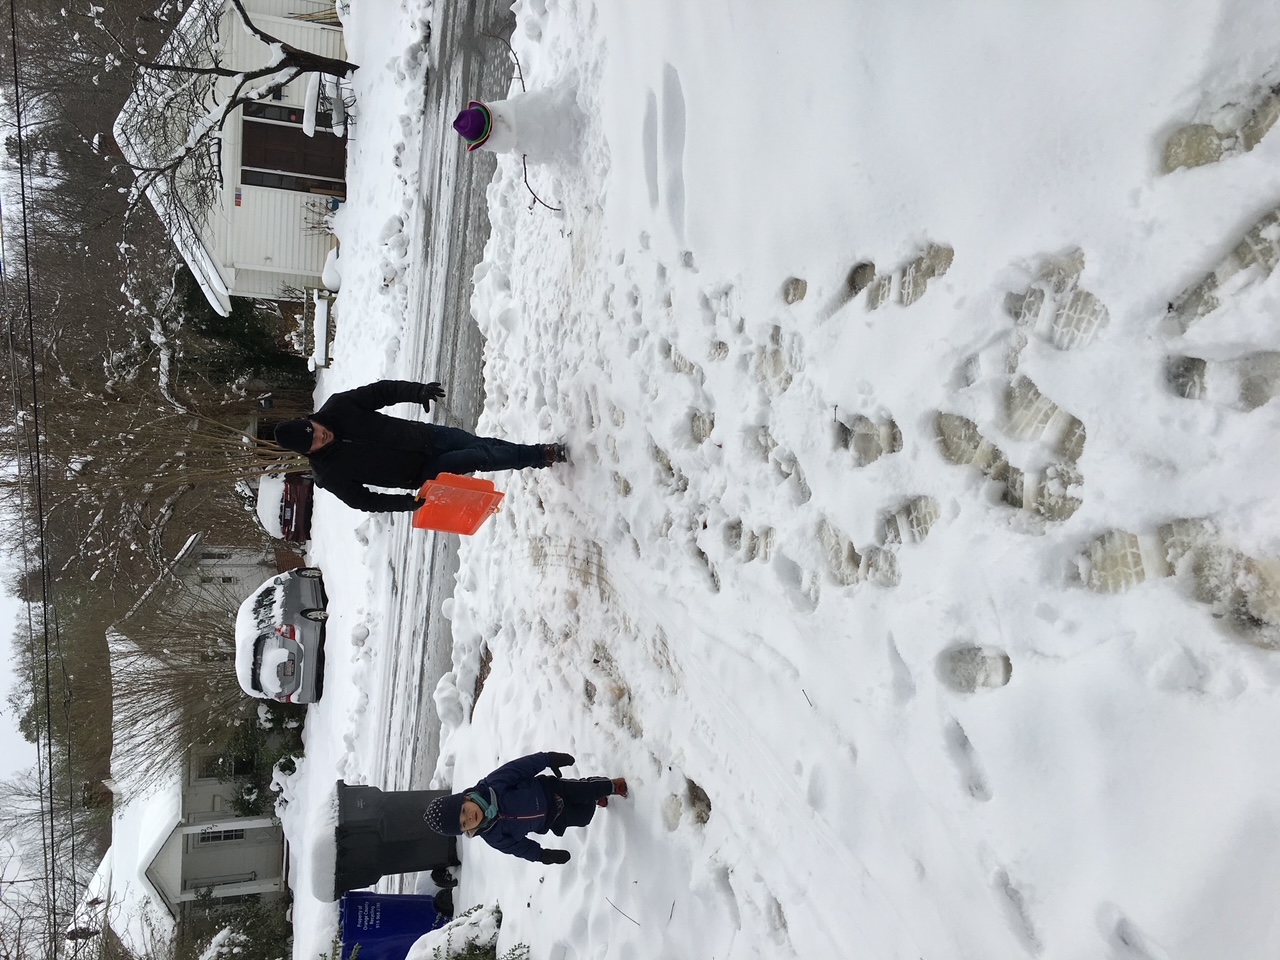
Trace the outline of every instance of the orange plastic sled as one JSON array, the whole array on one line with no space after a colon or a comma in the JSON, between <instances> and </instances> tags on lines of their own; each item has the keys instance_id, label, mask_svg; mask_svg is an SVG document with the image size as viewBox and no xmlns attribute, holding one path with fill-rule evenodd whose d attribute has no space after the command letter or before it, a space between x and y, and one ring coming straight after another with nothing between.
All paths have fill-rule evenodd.
<instances>
[{"instance_id":1,"label":"orange plastic sled","mask_svg":"<svg viewBox=\"0 0 1280 960\"><path fill-rule=\"evenodd\" d=\"M412 524L414 528L470 535L474 534L490 516L498 512L505 494L496 491L494 483L489 480L441 472L435 479L425 482L419 492L423 504L413 513Z\"/></svg>"}]
</instances>

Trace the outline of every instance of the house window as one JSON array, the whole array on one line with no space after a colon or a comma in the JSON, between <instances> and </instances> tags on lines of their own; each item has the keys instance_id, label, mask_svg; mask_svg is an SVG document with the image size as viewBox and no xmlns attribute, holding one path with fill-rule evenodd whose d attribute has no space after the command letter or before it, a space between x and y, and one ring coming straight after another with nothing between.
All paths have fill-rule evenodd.
<instances>
[{"instance_id":1,"label":"house window","mask_svg":"<svg viewBox=\"0 0 1280 960\"><path fill-rule=\"evenodd\" d=\"M232 554L228 551L203 551L200 560L217 560L230 559Z\"/></svg>"},{"instance_id":2,"label":"house window","mask_svg":"<svg viewBox=\"0 0 1280 960\"><path fill-rule=\"evenodd\" d=\"M243 840L245 837L245 829L230 829L228 830L214 830L204 831L198 834L200 844L204 844L235 841Z\"/></svg>"},{"instance_id":3,"label":"house window","mask_svg":"<svg viewBox=\"0 0 1280 960\"><path fill-rule=\"evenodd\" d=\"M305 177L262 170L242 169L241 184L333 196L345 197L345 186L342 181L321 178Z\"/></svg>"},{"instance_id":4,"label":"house window","mask_svg":"<svg viewBox=\"0 0 1280 960\"><path fill-rule=\"evenodd\" d=\"M316 179L340 182L344 179L346 166L346 142L336 137L308 137L299 126L251 119L246 117L242 125L242 166L250 170L266 171L293 175L301 179Z\"/></svg>"},{"instance_id":5,"label":"house window","mask_svg":"<svg viewBox=\"0 0 1280 960\"><path fill-rule=\"evenodd\" d=\"M214 780L224 777L240 778L249 776L253 771L253 764L246 758L241 757L229 758L218 755L208 755L200 758L197 762L197 779Z\"/></svg>"},{"instance_id":6,"label":"house window","mask_svg":"<svg viewBox=\"0 0 1280 960\"><path fill-rule=\"evenodd\" d=\"M283 123L301 124L303 120L304 109L300 107L293 107L268 103L258 102L245 104L243 109L245 117ZM331 113L327 111L319 111L316 115L316 129L330 129L332 125Z\"/></svg>"}]
</instances>

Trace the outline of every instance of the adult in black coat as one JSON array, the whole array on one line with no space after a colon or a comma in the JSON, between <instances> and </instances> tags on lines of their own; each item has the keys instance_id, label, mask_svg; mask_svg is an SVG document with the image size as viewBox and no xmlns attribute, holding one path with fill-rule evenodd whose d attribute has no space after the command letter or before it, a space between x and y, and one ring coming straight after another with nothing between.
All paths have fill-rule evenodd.
<instances>
[{"instance_id":1,"label":"adult in black coat","mask_svg":"<svg viewBox=\"0 0 1280 960\"><path fill-rule=\"evenodd\" d=\"M420 505L415 495L423 483L442 473L468 474L473 472L546 467L567 460L563 444L523 445L495 438L478 437L462 429L403 419L378 412L381 408L404 402L419 403L428 410L430 401L445 397L441 384L385 380L332 395L310 418L282 421L274 431L278 445L309 457L315 485L330 492L355 509L370 512L412 511ZM412 490L416 493L398 494L372 491L369 486Z\"/></svg>"}]
</instances>

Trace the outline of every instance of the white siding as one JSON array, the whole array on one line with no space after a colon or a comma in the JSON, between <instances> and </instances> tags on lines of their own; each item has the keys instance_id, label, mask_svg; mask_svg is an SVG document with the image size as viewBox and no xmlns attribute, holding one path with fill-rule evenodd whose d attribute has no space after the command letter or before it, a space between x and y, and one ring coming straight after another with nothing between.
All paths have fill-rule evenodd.
<instances>
[{"instance_id":1,"label":"white siding","mask_svg":"<svg viewBox=\"0 0 1280 960\"><path fill-rule=\"evenodd\" d=\"M279 19L262 15L254 17L252 7L250 13L256 24L267 33L296 47L332 57L346 58L343 36L341 29L291 19ZM261 66L271 58L270 49L255 37L247 33L235 11L231 8L221 23L221 38L225 48L224 63L241 69ZM305 75L285 87L283 100L269 102L301 106L308 82ZM228 79L219 85L219 94L228 97L234 86Z\"/></svg>"},{"instance_id":2,"label":"white siding","mask_svg":"<svg viewBox=\"0 0 1280 960\"><path fill-rule=\"evenodd\" d=\"M319 285L324 262L337 239L316 227L327 210L327 197L292 191L240 185L243 124L238 113L223 126L221 165L224 187L221 203L211 211L204 235L233 295L279 298L284 287L302 288ZM245 5L259 28L297 47L339 58L347 56L341 29L286 18L306 9L332 10L332 3L299 0L254 0ZM227 52L226 62L241 68L265 63L270 54L266 46L246 33L233 10L223 20L222 38ZM308 79L304 76L285 87L283 99L268 102L302 107ZM225 85L221 94L229 95L230 85ZM235 204L237 189L241 198L240 207ZM317 137L330 135L317 130Z\"/></svg>"},{"instance_id":3,"label":"white siding","mask_svg":"<svg viewBox=\"0 0 1280 960\"><path fill-rule=\"evenodd\" d=\"M245 6L257 23L256 15L284 17L313 14L334 14L334 3L330 0L247 0ZM264 27L269 33L274 31Z\"/></svg>"},{"instance_id":4,"label":"white siding","mask_svg":"<svg viewBox=\"0 0 1280 960\"><path fill-rule=\"evenodd\" d=\"M269 271L319 273L335 238L323 229L323 218L327 210L327 197L299 192L252 186L239 187L242 194L242 206L233 208L232 233L236 238L231 266L237 270L248 267L263 268Z\"/></svg>"},{"instance_id":5,"label":"white siding","mask_svg":"<svg viewBox=\"0 0 1280 960\"><path fill-rule=\"evenodd\" d=\"M269 299L285 299L285 287L291 287L298 290L321 285L319 272L313 273L285 274L271 273L249 270L242 270L236 272L236 281L232 292L237 296L258 297Z\"/></svg>"}]
</instances>

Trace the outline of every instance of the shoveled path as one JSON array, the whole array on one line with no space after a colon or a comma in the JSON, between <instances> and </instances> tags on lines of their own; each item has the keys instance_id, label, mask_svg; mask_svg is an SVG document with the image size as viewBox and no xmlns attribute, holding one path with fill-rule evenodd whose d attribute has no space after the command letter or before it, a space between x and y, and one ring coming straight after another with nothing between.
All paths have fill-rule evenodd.
<instances>
[{"instance_id":1,"label":"shoveled path","mask_svg":"<svg viewBox=\"0 0 1280 960\"><path fill-rule=\"evenodd\" d=\"M440 19L433 22L432 63L425 92L425 114L420 167L420 193L413 241L417 265L409 279L409 302L418 312L405 326L422 334L405 338L399 377L441 381L449 392L436 420L473 430L483 405L483 338L469 311L472 272L483 254L490 230L485 193L497 161L484 151L469 155L449 124L468 98L497 99L506 96L513 69L505 43L483 35L488 32L508 38L514 25L509 0L464 0L435 8ZM396 586L383 620L387 630L378 643L394 653L383 660L386 715L377 721L386 727L381 756L371 766L371 783L386 789L415 789L427 786L439 755L439 722L431 697L439 679L451 666L452 635L441 605L452 595L458 564L459 537L413 530L405 516L394 519L390 561ZM395 889L412 889L413 874L390 883Z\"/></svg>"}]
</instances>

